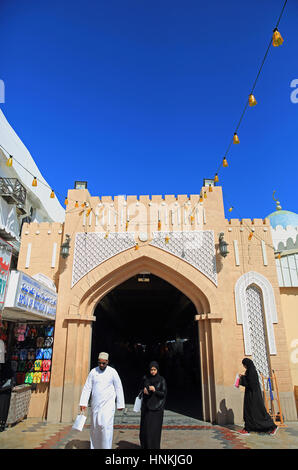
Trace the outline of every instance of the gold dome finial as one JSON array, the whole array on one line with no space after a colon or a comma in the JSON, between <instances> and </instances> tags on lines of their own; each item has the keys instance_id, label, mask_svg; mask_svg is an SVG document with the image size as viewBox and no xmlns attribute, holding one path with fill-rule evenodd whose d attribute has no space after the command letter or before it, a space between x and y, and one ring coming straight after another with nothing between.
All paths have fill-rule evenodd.
<instances>
[{"instance_id":1,"label":"gold dome finial","mask_svg":"<svg viewBox=\"0 0 298 470\"><path fill-rule=\"evenodd\" d=\"M276 210L281 210L282 208L279 201L274 197L274 195L276 191L275 189L273 192L273 196L272 196L274 201L276 202Z\"/></svg>"}]
</instances>

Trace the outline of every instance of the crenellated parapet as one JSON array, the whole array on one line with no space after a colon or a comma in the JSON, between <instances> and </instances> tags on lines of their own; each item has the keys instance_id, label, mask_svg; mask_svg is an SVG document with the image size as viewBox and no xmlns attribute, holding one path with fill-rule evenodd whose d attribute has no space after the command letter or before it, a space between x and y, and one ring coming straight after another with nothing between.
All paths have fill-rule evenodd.
<instances>
[{"instance_id":1,"label":"crenellated parapet","mask_svg":"<svg viewBox=\"0 0 298 470\"><path fill-rule=\"evenodd\" d=\"M55 282L56 286L58 285L60 257L59 257L64 231L64 223L60 223L56 222L52 223L45 222L39 223L34 222L32 223L24 223L22 229L20 250L17 269L26 273L32 276L38 273L43 273Z\"/></svg>"}]
</instances>

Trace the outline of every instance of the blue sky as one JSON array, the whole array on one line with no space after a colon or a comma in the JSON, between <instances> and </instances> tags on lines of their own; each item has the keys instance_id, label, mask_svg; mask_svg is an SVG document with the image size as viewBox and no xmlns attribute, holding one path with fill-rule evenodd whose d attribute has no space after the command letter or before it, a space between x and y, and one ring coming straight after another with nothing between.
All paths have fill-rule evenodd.
<instances>
[{"instance_id":1,"label":"blue sky","mask_svg":"<svg viewBox=\"0 0 298 470\"><path fill-rule=\"evenodd\" d=\"M111 0L36 1L1 0L0 7L1 78L5 84L5 103L0 106L7 119L27 147L50 186L54 188L62 205L68 188L72 188L75 180L87 180L91 195L144 194L199 194L204 178L213 177L222 160L246 102L282 7L285 0L220 1L180 0ZM247 110L239 130L240 145L232 146L228 158L229 167L219 171L226 209L232 204L236 210L229 217L254 218L265 217L276 208L272 196L274 189L283 208L297 212L298 136L298 104L291 101L291 82L298 78L298 1L288 0L279 28L284 40L282 47L271 48L255 90L258 105Z\"/></svg>"}]
</instances>

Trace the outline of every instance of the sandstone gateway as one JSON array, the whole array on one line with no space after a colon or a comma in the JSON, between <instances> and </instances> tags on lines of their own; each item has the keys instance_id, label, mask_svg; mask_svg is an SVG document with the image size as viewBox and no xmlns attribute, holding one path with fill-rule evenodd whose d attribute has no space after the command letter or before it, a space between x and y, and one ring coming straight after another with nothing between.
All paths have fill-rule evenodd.
<instances>
[{"instance_id":1,"label":"sandstone gateway","mask_svg":"<svg viewBox=\"0 0 298 470\"><path fill-rule=\"evenodd\" d=\"M273 369L278 379L279 392L284 418L291 421L297 418L285 325L269 219L226 219L224 211L222 189L211 181L203 185L201 194L192 195L92 197L86 189L68 190L65 223L30 223L23 226L18 269L31 276L41 273L54 281L58 295L52 365L51 384L38 384L37 391L31 395L30 416L44 416L51 422L71 422L77 414L80 394L96 352L110 348L111 363L120 371L128 401L134 397L138 375L152 352L165 364L180 383L175 392L169 377L169 406L183 406L183 412L220 424L232 422L242 423L243 392L233 387L236 373L242 371L241 362L244 356L251 357L265 377ZM174 348L184 348L173 368ZM226 257L221 254L220 240L227 243L228 253ZM62 244L66 249L66 256L60 256ZM142 352L145 361L137 363Z\"/></svg>"}]
</instances>

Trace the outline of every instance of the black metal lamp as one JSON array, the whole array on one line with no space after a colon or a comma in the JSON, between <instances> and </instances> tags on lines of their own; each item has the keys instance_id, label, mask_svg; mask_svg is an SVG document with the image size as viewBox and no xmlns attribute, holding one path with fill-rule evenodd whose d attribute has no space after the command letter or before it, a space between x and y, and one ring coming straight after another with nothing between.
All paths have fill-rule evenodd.
<instances>
[{"instance_id":1,"label":"black metal lamp","mask_svg":"<svg viewBox=\"0 0 298 470\"><path fill-rule=\"evenodd\" d=\"M68 257L70 253L70 241L71 239L69 235L67 233L66 235L66 241L62 244L61 249L60 255L61 253L61 255L64 259Z\"/></svg>"},{"instance_id":2,"label":"black metal lamp","mask_svg":"<svg viewBox=\"0 0 298 470\"><path fill-rule=\"evenodd\" d=\"M222 231L219 235L219 249L221 256L226 257L229 252L228 251L227 246L228 248L228 244L224 239L224 234Z\"/></svg>"}]
</instances>

